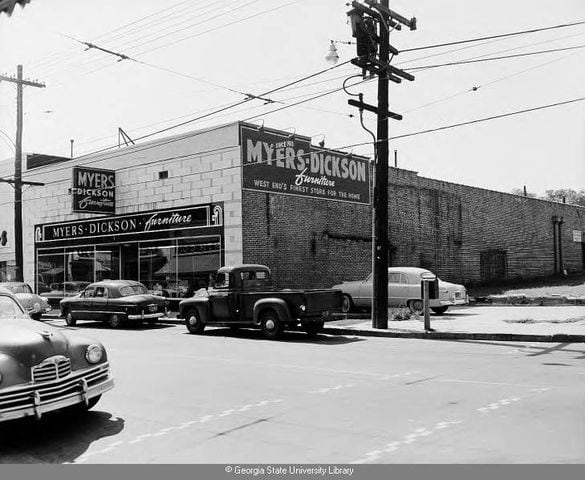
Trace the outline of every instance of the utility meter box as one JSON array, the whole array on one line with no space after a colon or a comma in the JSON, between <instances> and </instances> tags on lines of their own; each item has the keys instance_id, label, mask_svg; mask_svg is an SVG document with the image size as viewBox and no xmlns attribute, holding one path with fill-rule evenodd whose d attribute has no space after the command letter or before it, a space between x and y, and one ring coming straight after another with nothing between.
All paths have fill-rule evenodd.
<instances>
[{"instance_id":1,"label":"utility meter box","mask_svg":"<svg viewBox=\"0 0 585 480\"><path fill-rule=\"evenodd\" d=\"M430 273L423 273L421 276L421 298L424 298L424 284L428 282L429 295L428 299L439 299L439 290L438 279L435 274Z\"/></svg>"}]
</instances>

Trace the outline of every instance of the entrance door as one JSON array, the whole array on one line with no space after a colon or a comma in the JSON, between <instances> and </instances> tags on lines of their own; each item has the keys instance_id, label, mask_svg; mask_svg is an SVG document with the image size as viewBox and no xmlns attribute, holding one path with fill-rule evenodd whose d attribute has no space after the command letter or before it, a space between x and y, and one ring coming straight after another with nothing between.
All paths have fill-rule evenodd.
<instances>
[{"instance_id":1,"label":"entrance door","mask_svg":"<svg viewBox=\"0 0 585 480\"><path fill-rule=\"evenodd\" d=\"M139 280L138 275L138 244L130 244L128 245L121 245L120 249L121 259L121 279L128 280Z\"/></svg>"}]
</instances>

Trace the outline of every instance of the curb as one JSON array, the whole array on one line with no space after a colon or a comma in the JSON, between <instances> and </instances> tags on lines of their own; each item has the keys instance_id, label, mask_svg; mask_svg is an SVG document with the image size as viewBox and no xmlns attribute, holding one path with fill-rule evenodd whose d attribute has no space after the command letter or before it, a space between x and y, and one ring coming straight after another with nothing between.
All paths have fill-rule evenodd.
<instances>
[{"instance_id":1,"label":"curb","mask_svg":"<svg viewBox=\"0 0 585 480\"><path fill-rule=\"evenodd\" d=\"M585 297L569 297L562 295L555 295L535 297L528 297L522 294L514 295L492 295L485 297L476 297L470 298L469 306L486 306L490 305L499 306L503 305L512 306L578 306L585 305Z\"/></svg>"},{"instance_id":2,"label":"curb","mask_svg":"<svg viewBox=\"0 0 585 480\"><path fill-rule=\"evenodd\" d=\"M552 343L585 343L585 335L556 334L552 335L516 334L492 333L445 332L430 331L426 332L402 331L388 331L386 330L380 331L355 329L345 328L327 327L323 329L323 333L337 335L350 335L380 337L420 339L439 340L476 340L487 341L485 340L498 341L543 342Z\"/></svg>"},{"instance_id":3,"label":"curb","mask_svg":"<svg viewBox=\"0 0 585 480\"><path fill-rule=\"evenodd\" d=\"M431 331L427 332L387 330L369 330L335 327L325 327L322 332L323 334L379 337L436 340L466 340L489 341L530 342L555 343L585 343L585 335L558 334L550 335L520 334L490 333L450 332L445 332ZM164 318L158 323L167 324L174 324L181 325L185 322L181 319L171 318Z\"/></svg>"}]
</instances>

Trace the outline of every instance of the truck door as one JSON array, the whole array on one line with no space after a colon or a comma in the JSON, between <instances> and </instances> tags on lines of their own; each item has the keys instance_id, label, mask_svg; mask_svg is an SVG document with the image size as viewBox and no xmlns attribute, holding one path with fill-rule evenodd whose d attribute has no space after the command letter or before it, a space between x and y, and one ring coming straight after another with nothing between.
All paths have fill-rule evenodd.
<instances>
[{"instance_id":1,"label":"truck door","mask_svg":"<svg viewBox=\"0 0 585 480\"><path fill-rule=\"evenodd\" d=\"M217 277L214 288L209 293L209 299L213 320L223 321L228 320L232 317L232 306L231 304L233 301L232 297L231 284L233 284L233 280L228 272L222 273L221 272Z\"/></svg>"}]
</instances>

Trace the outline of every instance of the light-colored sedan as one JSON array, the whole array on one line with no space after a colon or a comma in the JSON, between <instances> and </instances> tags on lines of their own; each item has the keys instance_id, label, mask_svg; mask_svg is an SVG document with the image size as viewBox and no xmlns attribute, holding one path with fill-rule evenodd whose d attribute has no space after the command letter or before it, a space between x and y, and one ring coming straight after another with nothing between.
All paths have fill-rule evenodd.
<instances>
[{"instance_id":1,"label":"light-colored sedan","mask_svg":"<svg viewBox=\"0 0 585 480\"><path fill-rule=\"evenodd\" d=\"M13 293L21 303L27 312L33 319L38 320L41 318L44 313L48 313L52 308L46 299L34 293L29 284L22 282L0 282L0 289L3 288Z\"/></svg>"},{"instance_id":2,"label":"light-colored sedan","mask_svg":"<svg viewBox=\"0 0 585 480\"><path fill-rule=\"evenodd\" d=\"M421 281L423 275L433 275L429 270L413 267L389 267L388 272L388 307L407 307L414 313L421 314L423 310L423 303L421 293ZM331 288L343 290L343 305L342 310L345 314L354 308L371 308L373 293L372 273L365 280L344 282ZM446 312L449 307L455 305L463 305L468 303L468 295L464 286L443 281L438 279L439 298L429 300L431 310L439 315Z\"/></svg>"}]
</instances>

